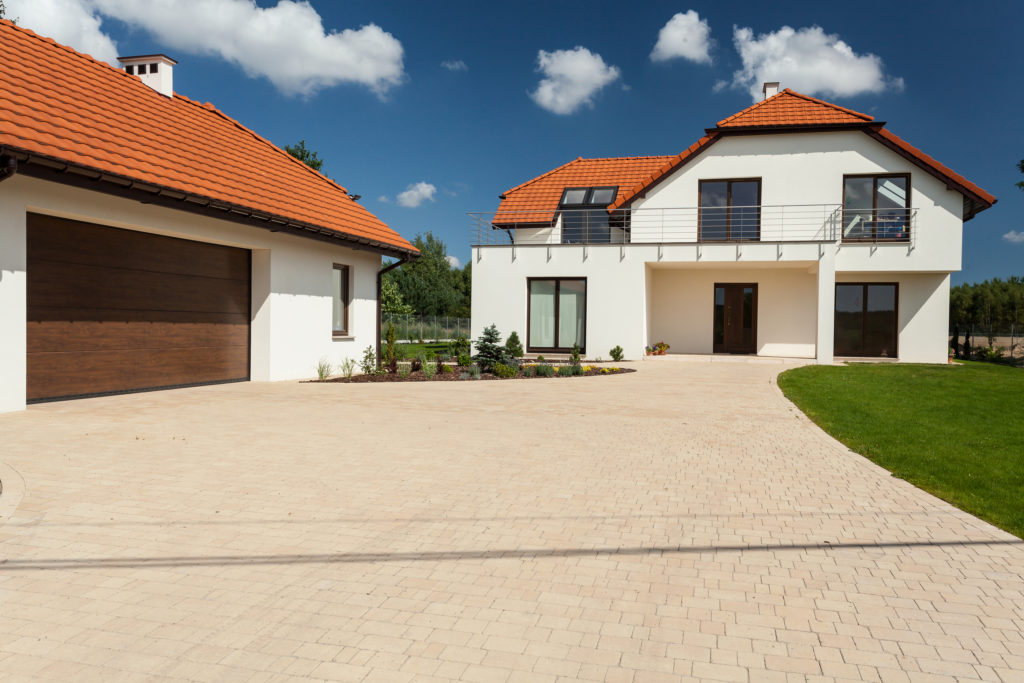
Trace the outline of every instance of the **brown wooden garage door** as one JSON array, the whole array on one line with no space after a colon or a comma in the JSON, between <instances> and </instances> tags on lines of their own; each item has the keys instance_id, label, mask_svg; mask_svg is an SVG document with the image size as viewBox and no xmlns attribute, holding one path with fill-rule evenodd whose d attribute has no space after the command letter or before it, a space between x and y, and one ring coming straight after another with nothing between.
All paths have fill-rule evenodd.
<instances>
[{"instance_id":1,"label":"brown wooden garage door","mask_svg":"<svg viewBox=\"0 0 1024 683\"><path fill-rule=\"evenodd\" d=\"M27 400L32 401L85 395L249 379L250 251L45 216L29 214L27 238Z\"/></svg>"}]
</instances>

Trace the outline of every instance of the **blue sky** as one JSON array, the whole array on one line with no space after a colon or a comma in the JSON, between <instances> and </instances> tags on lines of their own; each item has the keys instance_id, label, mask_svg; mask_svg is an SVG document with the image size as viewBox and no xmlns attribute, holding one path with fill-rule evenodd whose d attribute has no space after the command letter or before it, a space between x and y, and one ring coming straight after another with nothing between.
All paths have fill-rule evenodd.
<instances>
[{"instance_id":1,"label":"blue sky","mask_svg":"<svg viewBox=\"0 0 1024 683\"><path fill-rule=\"evenodd\" d=\"M748 84L759 79L758 52L772 46L761 39L766 33L805 63L800 73L781 83L865 112L887 122L890 129L999 197L999 203L965 225L964 269L954 283L1024 273L1024 193L1013 184L1024 177L1014 167L1024 155L1024 93L1019 44L1024 22L1024 2L755 3L447 2L312 2L312 8L288 5L298 17L263 38L241 41L167 0L140 3L117 0L30 0L65 17L85 16L72 27L34 16L25 0L7 0L8 13L27 25L94 53L115 48L121 55L164 51L179 60L174 90L201 101L208 101L281 146L304 139L326 159L324 171L362 198L361 202L406 237L431 230L447 241L450 253L464 263L469 257L468 211L493 211L501 191L576 157L676 154L699 137L704 128L752 103ZM589 79L603 84L569 114L549 110L573 105L561 99L545 108L532 96L544 75L538 71L539 51L572 50L578 46L601 58ZM691 10L706 24L710 47L700 55L655 61L650 57L661 30L674 15ZM326 33L378 26L348 37L361 46L357 82L337 82L332 43L312 31L308 40L297 26L318 16ZM835 49L835 35L854 53L848 69L815 65L816 36L799 30L819 26L827 48ZM195 4L232 11L236 27L261 17L247 0L193 0ZM433 195L413 207L398 205L398 195L419 182L434 186ZM750 70L745 82L734 83L734 72L744 68L733 27L752 29L745 42ZM158 16L161 2L172 8L180 22L158 24L131 7L141 7ZM801 45L777 33L786 25L809 40ZM277 50L301 63L285 70ZM117 46L98 47L96 33ZM466 68L446 69L445 62L462 62ZM1021 233L1021 241L1003 238L1009 232ZM277 8L275 1L258 3L258 8Z\"/></svg>"}]
</instances>

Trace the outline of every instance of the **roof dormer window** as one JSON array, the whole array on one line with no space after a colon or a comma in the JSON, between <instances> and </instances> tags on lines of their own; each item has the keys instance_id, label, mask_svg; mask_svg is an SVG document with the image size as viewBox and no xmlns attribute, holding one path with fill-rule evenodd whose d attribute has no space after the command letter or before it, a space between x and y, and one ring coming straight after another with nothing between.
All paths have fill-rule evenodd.
<instances>
[{"instance_id":1,"label":"roof dormer window","mask_svg":"<svg viewBox=\"0 0 1024 683\"><path fill-rule=\"evenodd\" d=\"M588 188L566 188L563 193L560 203L561 207L582 207L607 206L613 202L617 193L617 187L592 187Z\"/></svg>"}]
</instances>

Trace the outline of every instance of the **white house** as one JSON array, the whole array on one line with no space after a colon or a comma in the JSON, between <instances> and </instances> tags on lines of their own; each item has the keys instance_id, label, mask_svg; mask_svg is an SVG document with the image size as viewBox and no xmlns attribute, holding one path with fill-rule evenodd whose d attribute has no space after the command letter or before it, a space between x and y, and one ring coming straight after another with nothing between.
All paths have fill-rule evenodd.
<instances>
[{"instance_id":1,"label":"white house","mask_svg":"<svg viewBox=\"0 0 1024 683\"><path fill-rule=\"evenodd\" d=\"M687 150L675 156L577 159L505 192L495 214L471 214L474 220L472 316L474 337L492 322L505 334L515 330L525 339L527 353L563 353L577 343L589 357L604 356L618 344L630 359L642 356L646 345L669 343L671 353L696 354L729 353L808 358L830 364L837 357L879 357L911 362L946 361L950 275L961 268L962 223L996 202L994 197L901 139L872 117L770 84L766 84L764 100L720 122Z\"/></svg>"},{"instance_id":2,"label":"white house","mask_svg":"<svg viewBox=\"0 0 1024 683\"><path fill-rule=\"evenodd\" d=\"M409 260L417 250L363 207L342 186L316 172L213 107L172 93L173 61L162 54L125 58L120 71L5 21L0 21L0 412L22 409L30 401L225 381L293 379L314 376L319 358L336 364L377 343L379 274L383 255Z\"/></svg>"}]
</instances>

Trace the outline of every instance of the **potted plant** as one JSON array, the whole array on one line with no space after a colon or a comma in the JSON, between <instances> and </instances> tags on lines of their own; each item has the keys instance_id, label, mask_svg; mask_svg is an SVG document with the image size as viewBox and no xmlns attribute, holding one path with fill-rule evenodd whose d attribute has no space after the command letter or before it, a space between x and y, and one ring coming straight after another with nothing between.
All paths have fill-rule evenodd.
<instances>
[{"instance_id":1,"label":"potted plant","mask_svg":"<svg viewBox=\"0 0 1024 683\"><path fill-rule=\"evenodd\" d=\"M949 347L948 352L948 363L951 364L953 363L955 354L955 351L953 347Z\"/></svg>"},{"instance_id":2,"label":"potted plant","mask_svg":"<svg viewBox=\"0 0 1024 683\"><path fill-rule=\"evenodd\" d=\"M654 354L654 347L650 346L646 346L645 349L645 355L649 356Z\"/></svg>"},{"instance_id":3,"label":"potted plant","mask_svg":"<svg viewBox=\"0 0 1024 683\"><path fill-rule=\"evenodd\" d=\"M668 344L662 341L657 343L654 348L654 353L657 355L665 355L666 351L671 347Z\"/></svg>"}]
</instances>

